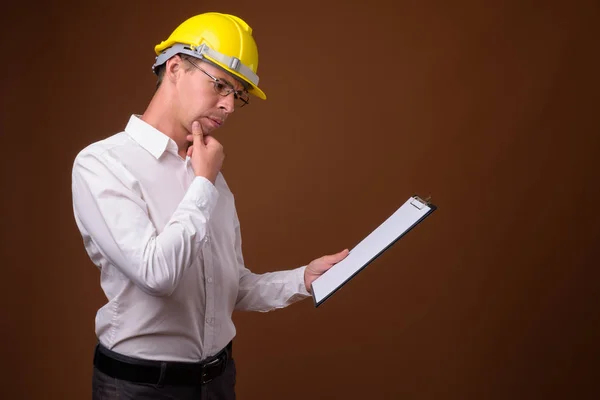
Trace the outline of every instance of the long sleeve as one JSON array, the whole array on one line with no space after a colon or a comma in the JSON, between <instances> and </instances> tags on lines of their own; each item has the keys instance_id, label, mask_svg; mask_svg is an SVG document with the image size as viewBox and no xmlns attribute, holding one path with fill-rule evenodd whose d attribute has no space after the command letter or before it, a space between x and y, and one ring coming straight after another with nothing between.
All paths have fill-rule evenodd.
<instances>
[{"instance_id":1,"label":"long sleeve","mask_svg":"<svg viewBox=\"0 0 600 400\"><path fill-rule=\"evenodd\" d=\"M208 223L218 198L218 192L211 182L202 177L195 177L179 205L162 231L158 233L150 218L148 209L136 180L119 161L112 158L109 151L98 152L86 151L76 157L72 172L73 207L76 221L86 242L91 241L95 249L143 291L154 296L170 295L176 288L185 270L197 256L205 239Z\"/></svg>"},{"instance_id":2,"label":"long sleeve","mask_svg":"<svg viewBox=\"0 0 600 400\"><path fill-rule=\"evenodd\" d=\"M251 272L245 265L242 252L240 224L236 213L235 217L236 231L235 248L236 246L236 258L238 265L240 278L239 283L239 288L235 310L267 312L276 309L285 307L310 296L310 294L306 289L304 282L304 271L307 266L302 266L294 269L258 274Z\"/></svg>"}]
</instances>

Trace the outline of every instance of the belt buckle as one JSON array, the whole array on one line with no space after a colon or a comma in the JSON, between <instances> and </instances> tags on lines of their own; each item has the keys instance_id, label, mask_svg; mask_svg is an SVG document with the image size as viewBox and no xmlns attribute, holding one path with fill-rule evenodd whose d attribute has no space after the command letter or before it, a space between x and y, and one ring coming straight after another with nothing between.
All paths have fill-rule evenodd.
<instances>
[{"instance_id":1,"label":"belt buckle","mask_svg":"<svg viewBox=\"0 0 600 400\"><path fill-rule=\"evenodd\" d=\"M201 383L204 384L208 383L214 379L212 378L208 378L207 370L212 367L218 365L218 363L222 361L221 357L219 357L203 365L202 369L201 378Z\"/></svg>"},{"instance_id":2,"label":"belt buckle","mask_svg":"<svg viewBox=\"0 0 600 400\"><path fill-rule=\"evenodd\" d=\"M207 374L205 370L204 369L201 375L201 384L206 384L212 381L212 378L207 378Z\"/></svg>"}]
</instances>

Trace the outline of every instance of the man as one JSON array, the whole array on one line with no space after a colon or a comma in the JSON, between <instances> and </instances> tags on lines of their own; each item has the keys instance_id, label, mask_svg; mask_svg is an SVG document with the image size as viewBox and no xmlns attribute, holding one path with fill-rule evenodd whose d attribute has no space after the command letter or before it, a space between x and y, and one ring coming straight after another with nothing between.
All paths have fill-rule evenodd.
<instances>
[{"instance_id":1,"label":"man","mask_svg":"<svg viewBox=\"0 0 600 400\"><path fill-rule=\"evenodd\" d=\"M94 354L93 399L235 399L235 365L232 355L232 340L236 332L231 317L234 310L266 311L284 307L310 296L311 282L348 254L347 250L319 258L302 267L257 275L245 267L241 247L240 227L233 197L220 170L224 158L222 146L213 135L236 108L248 104L250 94L266 100L264 92L258 88L258 53L251 29L241 18L219 13L205 13L186 20L169 37L155 48L157 56L153 69L158 76L158 87L143 115L132 115L124 131L89 145L75 157L72 174L73 203L75 219L90 258L100 268L101 284L108 301L97 313L95 330L99 340Z\"/></svg>"}]
</instances>

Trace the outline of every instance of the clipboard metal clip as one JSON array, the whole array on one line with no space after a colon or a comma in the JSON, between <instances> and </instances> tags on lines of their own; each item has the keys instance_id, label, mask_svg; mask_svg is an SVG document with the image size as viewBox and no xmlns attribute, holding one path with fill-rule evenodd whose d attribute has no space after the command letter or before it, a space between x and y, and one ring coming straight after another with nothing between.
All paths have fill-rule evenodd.
<instances>
[{"instance_id":1,"label":"clipboard metal clip","mask_svg":"<svg viewBox=\"0 0 600 400\"><path fill-rule=\"evenodd\" d=\"M430 204L431 196L429 196L425 199L424 199L419 196L415 195L411 201L411 205L412 205L420 210L425 206Z\"/></svg>"}]
</instances>

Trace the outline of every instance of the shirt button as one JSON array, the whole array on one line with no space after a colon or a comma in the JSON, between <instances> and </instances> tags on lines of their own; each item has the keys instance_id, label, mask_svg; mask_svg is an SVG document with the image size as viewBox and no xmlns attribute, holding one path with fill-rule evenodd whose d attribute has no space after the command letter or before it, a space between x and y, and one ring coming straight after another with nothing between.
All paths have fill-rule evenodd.
<instances>
[{"instance_id":1,"label":"shirt button","mask_svg":"<svg viewBox=\"0 0 600 400\"><path fill-rule=\"evenodd\" d=\"M212 283L213 281L212 277L209 277L207 280L208 283Z\"/></svg>"},{"instance_id":2,"label":"shirt button","mask_svg":"<svg viewBox=\"0 0 600 400\"><path fill-rule=\"evenodd\" d=\"M207 318L206 321L207 324L212 324L214 319L212 318Z\"/></svg>"}]
</instances>

